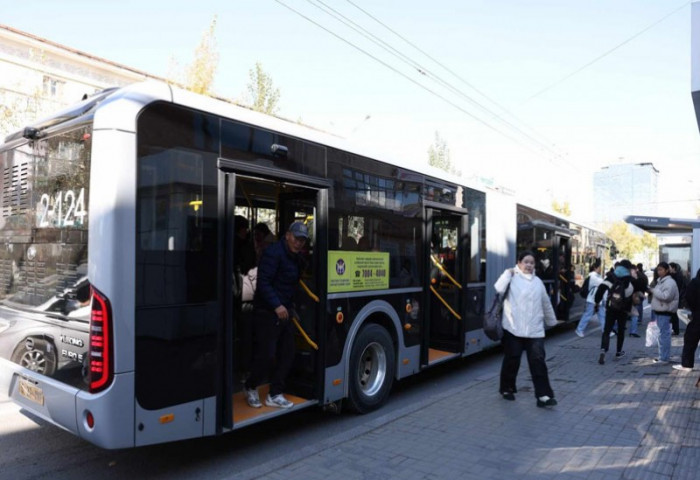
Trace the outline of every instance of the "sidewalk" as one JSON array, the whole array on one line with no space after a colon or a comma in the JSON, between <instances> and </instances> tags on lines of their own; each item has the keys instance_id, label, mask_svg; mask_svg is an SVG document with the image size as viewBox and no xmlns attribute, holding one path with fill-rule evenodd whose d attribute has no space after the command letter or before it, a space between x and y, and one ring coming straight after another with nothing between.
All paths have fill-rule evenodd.
<instances>
[{"instance_id":1,"label":"sidewalk","mask_svg":"<svg viewBox=\"0 0 700 480\"><path fill-rule=\"evenodd\" d=\"M632 480L695 479L700 475L700 390L694 387L700 371L685 373L651 363L658 349L644 347L646 322L640 328L641 338L625 338L626 357L614 360L616 338L612 338L605 366L598 363L601 330L592 322L585 338L578 338L573 329L562 334L569 337L547 345L549 374L559 405L551 409L536 408L525 355L518 378L518 393L516 402L502 400L498 393L499 356L489 363L488 373L453 390L377 419L369 424L328 439L321 444L302 448L297 452L231 477L235 479L256 478L293 480L340 479L499 479L628 479ZM682 335L672 337L674 358L679 359L683 340Z\"/></svg>"}]
</instances>

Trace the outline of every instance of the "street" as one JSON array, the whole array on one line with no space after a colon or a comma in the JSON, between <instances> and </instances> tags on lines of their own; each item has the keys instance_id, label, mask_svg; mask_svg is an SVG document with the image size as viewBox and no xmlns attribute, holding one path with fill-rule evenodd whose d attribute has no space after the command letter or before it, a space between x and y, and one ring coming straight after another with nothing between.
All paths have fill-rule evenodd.
<instances>
[{"instance_id":1,"label":"street","mask_svg":"<svg viewBox=\"0 0 700 480\"><path fill-rule=\"evenodd\" d=\"M115 451L103 450L41 420L28 418L3 396L0 402L0 479L35 479L48 478L55 480L87 476L101 478L133 478L206 479L230 477L282 457L303 455L327 447L327 439L358 435L392 419L420 408L424 401L457 387L464 382L478 379L485 375L492 377L498 370L501 358L497 350L438 366L396 384L387 404L377 411L366 415L356 415L345 411L339 415L325 412L314 407L220 436L128 450ZM556 332L553 339L562 333Z\"/></svg>"}]
</instances>

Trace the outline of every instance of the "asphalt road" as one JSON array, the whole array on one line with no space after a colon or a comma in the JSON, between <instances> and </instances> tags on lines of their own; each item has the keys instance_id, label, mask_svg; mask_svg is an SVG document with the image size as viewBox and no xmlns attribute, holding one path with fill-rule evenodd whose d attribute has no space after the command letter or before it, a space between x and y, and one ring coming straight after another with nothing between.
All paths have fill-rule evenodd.
<instances>
[{"instance_id":1,"label":"asphalt road","mask_svg":"<svg viewBox=\"0 0 700 480\"><path fill-rule=\"evenodd\" d=\"M327 447L328 439L337 438L370 428L416 409L427 399L449 390L466 381L496 375L500 366L499 349L434 367L418 375L396 383L388 402L378 411L364 415L326 413L316 406L220 436L126 450L111 451L101 449L39 419L28 418L20 413L18 408L4 397L0 397L0 479L69 479L90 477L102 480L113 478L153 478L186 479L250 478L264 465L277 460ZM570 330L574 325L559 326L549 336L555 343L559 335Z\"/></svg>"}]
</instances>

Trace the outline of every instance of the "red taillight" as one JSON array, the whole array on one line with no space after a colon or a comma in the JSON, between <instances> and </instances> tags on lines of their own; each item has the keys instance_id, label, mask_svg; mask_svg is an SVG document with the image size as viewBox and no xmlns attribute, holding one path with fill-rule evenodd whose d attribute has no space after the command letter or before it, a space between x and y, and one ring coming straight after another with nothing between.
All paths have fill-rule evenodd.
<instances>
[{"instance_id":1,"label":"red taillight","mask_svg":"<svg viewBox=\"0 0 700 480\"><path fill-rule=\"evenodd\" d=\"M91 392L98 392L105 389L111 384L113 377L112 327L111 308L108 299L97 290L92 287L92 301L90 327L89 354L89 387Z\"/></svg>"}]
</instances>

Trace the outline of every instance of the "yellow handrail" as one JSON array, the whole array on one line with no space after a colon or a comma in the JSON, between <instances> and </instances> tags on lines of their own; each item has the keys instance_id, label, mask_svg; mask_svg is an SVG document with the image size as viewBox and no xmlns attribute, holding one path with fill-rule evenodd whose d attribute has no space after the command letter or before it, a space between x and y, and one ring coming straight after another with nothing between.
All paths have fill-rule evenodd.
<instances>
[{"instance_id":1,"label":"yellow handrail","mask_svg":"<svg viewBox=\"0 0 700 480\"><path fill-rule=\"evenodd\" d=\"M455 285L460 289L462 289L462 288L461 284L454 279L446 270L443 265L439 262L440 261L433 256L435 255L431 255L430 257L432 261L439 270Z\"/></svg>"},{"instance_id":2,"label":"yellow handrail","mask_svg":"<svg viewBox=\"0 0 700 480\"><path fill-rule=\"evenodd\" d=\"M316 302L319 303L320 301L319 297L314 294L305 283L304 281L300 279L299 282L301 286L308 296Z\"/></svg>"},{"instance_id":3,"label":"yellow handrail","mask_svg":"<svg viewBox=\"0 0 700 480\"><path fill-rule=\"evenodd\" d=\"M461 316L451 308L451 307L446 301L435 289L431 284L430 289L433 293L443 304L458 320L461 320Z\"/></svg>"},{"instance_id":4,"label":"yellow handrail","mask_svg":"<svg viewBox=\"0 0 700 480\"><path fill-rule=\"evenodd\" d=\"M310 346L316 350L318 350L318 345L310 339L306 332L304 330L301 326L296 317L292 317L292 320L296 327L299 331L305 340Z\"/></svg>"}]
</instances>

